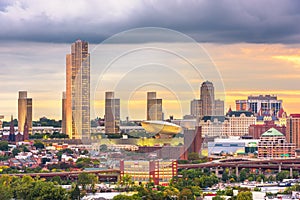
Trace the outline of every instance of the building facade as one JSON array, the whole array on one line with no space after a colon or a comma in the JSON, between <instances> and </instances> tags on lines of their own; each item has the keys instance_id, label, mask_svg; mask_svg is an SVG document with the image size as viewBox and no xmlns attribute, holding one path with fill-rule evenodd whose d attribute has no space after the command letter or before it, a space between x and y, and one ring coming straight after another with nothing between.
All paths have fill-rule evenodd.
<instances>
[{"instance_id":1,"label":"building facade","mask_svg":"<svg viewBox=\"0 0 300 200\"><path fill-rule=\"evenodd\" d=\"M241 136L248 135L248 132L249 126L256 123L256 118L252 112L246 111L232 111L228 113L227 114L226 118L227 117L229 121L229 125L230 129L228 137L229 136Z\"/></svg>"},{"instance_id":2,"label":"building facade","mask_svg":"<svg viewBox=\"0 0 300 200\"><path fill-rule=\"evenodd\" d=\"M120 133L120 99L115 99L114 96L114 92L106 92L105 95L105 133L108 134L115 134Z\"/></svg>"},{"instance_id":3,"label":"building facade","mask_svg":"<svg viewBox=\"0 0 300 200\"><path fill-rule=\"evenodd\" d=\"M212 83L213 82L206 81L202 83L200 90L200 99L202 102L202 111L201 115L204 116L210 116L214 115L214 109L215 103L214 87Z\"/></svg>"},{"instance_id":4,"label":"building facade","mask_svg":"<svg viewBox=\"0 0 300 200\"><path fill-rule=\"evenodd\" d=\"M204 113L202 111L202 101L198 99L195 99L191 101L190 108L190 113L192 117L197 118L195 117L200 116L200 113Z\"/></svg>"},{"instance_id":5,"label":"building facade","mask_svg":"<svg viewBox=\"0 0 300 200\"><path fill-rule=\"evenodd\" d=\"M238 111L243 110L247 110L251 111L256 115L272 115L276 116L279 111L282 107L282 100L278 100L276 95L260 95L256 96L248 96L248 99L246 100L236 100L236 110Z\"/></svg>"},{"instance_id":6,"label":"building facade","mask_svg":"<svg viewBox=\"0 0 300 200\"><path fill-rule=\"evenodd\" d=\"M153 160L149 161L141 160L133 161L125 160L121 160L120 163L120 169L121 181L124 176L124 175L128 175L132 177L132 182L133 180L135 184L143 183L147 183L151 181L156 185L164 185L164 186L168 185L170 180L175 176L177 176L177 171L178 165L176 160L171 160L163 161Z\"/></svg>"},{"instance_id":7,"label":"building facade","mask_svg":"<svg viewBox=\"0 0 300 200\"><path fill-rule=\"evenodd\" d=\"M202 127L200 126L198 126L193 129L184 129L184 140L185 154L188 155L188 153L192 153L192 152L196 153L201 154L202 144Z\"/></svg>"},{"instance_id":8,"label":"building facade","mask_svg":"<svg viewBox=\"0 0 300 200\"><path fill-rule=\"evenodd\" d=\"M264 121L264 124L253 124L249 126L249 136L250 136L254 139L259 139L263 133L270 129L270 128L274 128L276 129L285 135L286 133L286 128L283 124L283 126L276 125L274 121L270 120L268 121Z\"/></svg>"},{"instance_id":9,"label":"building facade","mask_svg":"<svg viewBox=\"0 0 300 200\"><path fill-rule=\"evenodd\" d=\"M202 126L202 135L208 137L225 137L229 135L230 135L230 128L228 119L224 116L205 116L201 119L200 124L201 128Z\"/></svg>"},{"instance_id":10,"label":"building facade","mask_svg":"<svg viewBox=\"0 0 300 200\"><path fill-rule=\"evenodd\" d=\"M208 142L208 155L220 155L225 154L234 155L241 154L241 155L253 153L257 151L257 148L259 140L247 139L239 139L235 138L221 139L217 138L212 142Z\"/></svg>"},{"instance_id":11,"label":"building facade","mask_svg":"<svg viewBox=\"0 0 300 200\"><path fill-rule=\"evenodd\" d=\"M160 121L163 120L162 103L162 99L157 99L156 96L156 92L147 92L147 120L156 120Z\"/></svg>"},{"instance_id":12,"label":"building facade","mask_svg":"<svg viewBox=\"0 0 300 200\"><path fill-rule=\"evenodd\" d=\"M27 91L19 91L18 106L18 131L23 134L24 130L25 123L27 123L28 127L28 133L31 134L32 134L32 99L27 97Z\"/></svg>"},{"instance_id":13,"label":"building facade","mask_svg":"<svg viewBox=\"0 0 300 200\"><path fill-rule=\"evenodd\" d=\"M295 151L296 147L295 144L287 142L287 141L284 135L280 132L274 128L270 129L261 135L258 145L258 157L261 158L270 158L274 159L279 158L277 159L284 158L294 158L295 156Z\"/></svg>"},{"instance_id":14,"label":"building facade","mask_svg":"<svg viewBox=\"0 0 300 200\"><path fill-rule=\"evenodd\" d=\"M288 142L293 143L295 144L297 149L300 148L300 114L290 114L290 115L287 119L286 133L286 137Z\"/></svg>"},{"instance_id":15,"label":"building facade","mask_svg":"<svg viewBox=\"0 0 300 200\"><path fill-rule=\"evenodd\" d=\"M61 132L65 134L67 133L66 126L66 105L67 107L66 100L66 92L63 92L62 95L62 130Z\"/></svg>"},{"instance_id":16,"label":"building facade","mask_svg":"<svg viewBox=\"0 0 300 200\"><path fill-rule=\"evenodd\" d=\"M79 40L71 45L71 54L67 54L66 59L66 102L65 111L66 115L65 124L66 134L68 134L71 139L79 139L87 141L90 137L90 55L88 51L88 42Z\"/></svg>"}]
</instances>

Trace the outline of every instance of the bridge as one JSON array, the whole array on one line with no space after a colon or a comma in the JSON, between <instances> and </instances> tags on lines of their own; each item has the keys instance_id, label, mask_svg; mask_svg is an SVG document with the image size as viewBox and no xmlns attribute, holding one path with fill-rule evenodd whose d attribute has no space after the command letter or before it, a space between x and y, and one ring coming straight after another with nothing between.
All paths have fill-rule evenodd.
<instances>
[{"instance_id":1,"label":"bridge","mask_svg":"<svg viewBox=\"0 0 300 200\"><path fill-rule=\"evenodd\" d=\"M7 175L20 177L27 176L36 177L47 178L51 178L57 176L61 177L62 178L73 179L77 179L79 174L85 172L90 174L94 174L99 177L99 181L106 182L117 182L119 179L120 174L120 170L114 169L108 169L106 170L99 170L77 171L63 172L59 172L39 173L28 173L8 174L0 174L0 176Z\"/></svg>"},{"instance_id":2,"label":"bridge","mask_svg":"<svg viewBox=\"0 0 300 200\"><path fill-rule=\"evenodd\" d=\"M199 169L210 168L211 170L216 172L216 175L220 175L218 173L224 169L227 168L231 169L235 169L236 173L237 177L239 173L239 169L245 169L243 168L254 169L258 169L261 174L263 169L264 170L275 170L279 172L282 170L289 170L290 172L290 176L292 176L293 172L293 170L298 171L300 172L300 160L299 158L295 158L293 159L254 159L250 160L242 159L228 159L209 162L205 163L195 164L180 164L178 165L178 169Z\"/></svg>"}]
</instances>

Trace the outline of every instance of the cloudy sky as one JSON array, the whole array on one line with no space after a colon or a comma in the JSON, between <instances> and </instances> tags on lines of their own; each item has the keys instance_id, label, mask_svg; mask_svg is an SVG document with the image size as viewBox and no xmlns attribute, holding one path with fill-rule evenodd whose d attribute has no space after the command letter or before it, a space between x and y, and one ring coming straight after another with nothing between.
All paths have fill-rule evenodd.
<instances>
[{"instance_id":1,"label":"cloudy sky","mask_svg":"<svg viewBox=\"0 0 300 200\"><path fill-rule=\"evenodd\" d=\"M225 1L169 0L162 1L156 0L101 1L97 0L79 0L75 1L47 0L0 0L0 72L1 84L0 113L8 119L11 114L17 116L17 98L19 90L27 90L33 99L35 119L44 116L61 119L61 94L65 87L65 56L70 50L70 44L79 38L89 41L92 58L92 79L96 81L92 84L93 100L93 116L103 116L103 106L102 95L104 91L116 89L116 95L122 99L122 117L143 118L145 114L145 91L158 90L158 96L164 99L164 108L167 116L172 114L178 117L189 112L189 100L199 96L198 88L203 80L212 78L216 83L216 89L222 93L219 98L226 99L226 108L234 107L234 100L257 94L275 94L284 101L284 108L290 113L300 112L299 102L300 98L300 25L300 2L291 0L280 1L264 0ZM182 60L163 53L152 52L144 49L141 54L137 53L131 54L122 59L103 76L101 74L110 61L128 51L147 46L156 48L167 49L178 52L194 64L210 67L219 77L204 75L197 79ZM159 27L171 31L155 32L148 31L139 32L143 27ZM112 88L102 81L108 80L117 80L117 84ZM128 66L140 66L127 71L125 76L119 73ZM137 30L124 35L118 33L136 28ZM189 46L192 40L200 46L200 50L195 46ZM131 83L132 79L138 83L134 88ZM186 41L189 36L191 41Z\"/></svg>"}]
</instances>

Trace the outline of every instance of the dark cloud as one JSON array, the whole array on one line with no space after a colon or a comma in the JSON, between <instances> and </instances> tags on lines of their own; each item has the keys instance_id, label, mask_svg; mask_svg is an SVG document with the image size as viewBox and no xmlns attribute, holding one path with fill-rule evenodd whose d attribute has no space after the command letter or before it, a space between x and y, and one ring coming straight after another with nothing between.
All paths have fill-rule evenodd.
<instances>
[{"instance_id":1,"label":"dark cloud","mask_svg":"<svg viewBox=\"0 0 300 200\"><path fill-rule=\"evenodd\" d=\"M230 1L226 0L206 1L197 0L179 1L169 0L161 1L157 0L149 1L122 1L122 4L118 1L100 2L95 0L85 1L78 1L72 4L63 2L59 0L51 1L20 1L13 3L6 1L0 4L0 26L1 24L0 37L1 40L19 40L45 42L72 42L78 38L82 38L96 44L115 34L132 28L151 27L158 27L169 28L186 34L200 42L231 43L245 42L254 43L300 43L300 28L297 24L300 20L300 2L291 0L282 1L262 0L256 0ZM128 42L148 42L136 36L134 41L129 40ZM153 37L154 41L168 40L165 38Z\"/></svg>"}]
</instances>

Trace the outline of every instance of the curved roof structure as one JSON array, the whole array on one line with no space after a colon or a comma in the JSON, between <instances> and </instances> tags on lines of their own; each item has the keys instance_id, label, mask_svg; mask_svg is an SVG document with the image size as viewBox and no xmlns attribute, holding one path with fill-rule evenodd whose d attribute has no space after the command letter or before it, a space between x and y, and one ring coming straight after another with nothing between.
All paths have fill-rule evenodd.
<instances>
[{"instance_id":1,"label":"curved roof structure","mask_svg":"<svg viewBox=\"0 0 300 200\"><path fill-rule=\"evenodd\" d=\"M280 137L284 136L281 132L274 128L270 128L270 129L266 131L266 132L261 135L263 137Z\"/></svg>"},{"instance_id":2,"label":"curved roof structure","mask_svg":"<svg viewBox=\"0 0 300 200\"><path fill-rule=\"evenodd\" d=\"M175 124L169 122L161 121L142 121L141 123L142 127L147 131L145 132L157 134L170 135L174 135L180 133L182 130L183 129L179 126Z\"/></svg>"}]
</instances>

